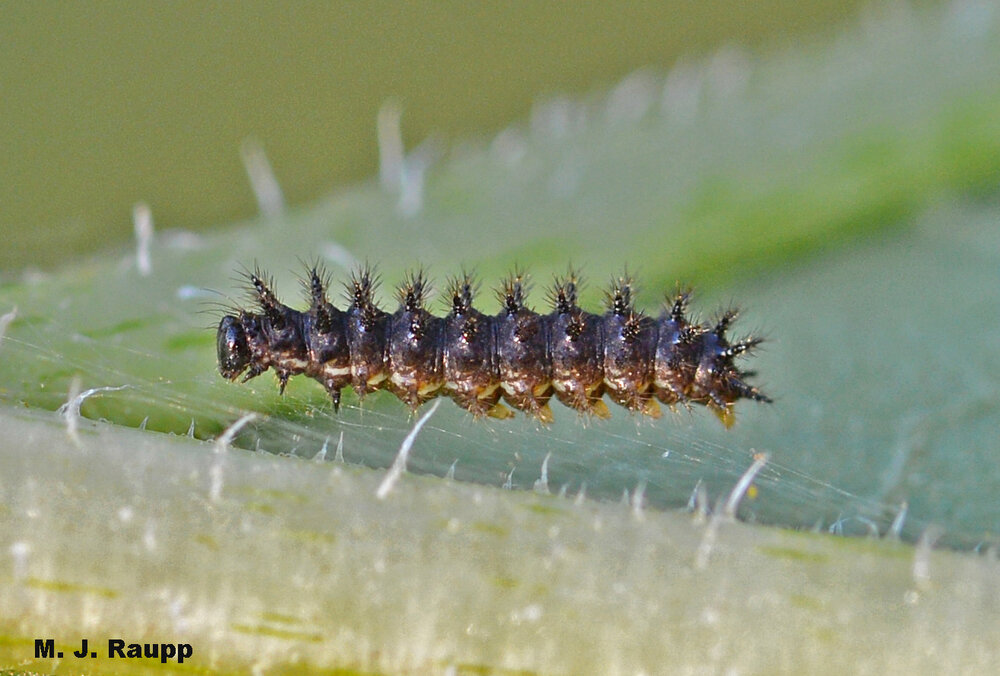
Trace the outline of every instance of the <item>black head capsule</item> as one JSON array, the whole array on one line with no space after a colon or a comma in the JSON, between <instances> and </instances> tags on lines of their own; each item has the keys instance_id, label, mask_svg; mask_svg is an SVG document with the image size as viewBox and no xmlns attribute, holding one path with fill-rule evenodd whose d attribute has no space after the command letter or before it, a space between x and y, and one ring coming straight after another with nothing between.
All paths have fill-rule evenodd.
<instances>
[{"instance_id":1,"label":"black head capsule","mask_svg":"<svg viewBox=\"0 0 1000 676\"><path fill-rule=\"evenodd\" d=\"M238 317L227 315L220 322L217 334L217 346L220 375L229 380L234 380L250 366L251 355L243 325Z\"/></svg>"}]
</instances>

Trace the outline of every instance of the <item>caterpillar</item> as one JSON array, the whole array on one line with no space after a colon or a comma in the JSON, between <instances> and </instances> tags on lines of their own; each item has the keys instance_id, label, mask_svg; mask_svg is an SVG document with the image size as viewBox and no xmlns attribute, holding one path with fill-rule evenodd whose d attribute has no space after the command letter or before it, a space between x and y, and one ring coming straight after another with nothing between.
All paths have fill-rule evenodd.
<instances>
[{"instance_id":1,"label":"caterpillar","mask_svg":"<svg viewBox=\"0 0 1000 676\"><path fill-rule=\"evenodd\" d=\"M509 418L515 414L500 400L546 424L552 421L551 397L584 414L606 419L611 415L602 395L631 411L657 418L662 414L657 401L669 406L697 404L710 408L727 428L733 424L736 400L772 401L746 379L756 373L739 369L733 361L762 343L758 336L730 342L725 334L738 312L728 309L713 325L695 322L686 317L690 291L678 290L655 319L635 308L633 280L626 274L612 282L603 315L586 312L577 305L581 278L573 271L555 279L549 293L552 312L540 315L527 306L528 284L525 274L516 270L495 290L502 309L493 317L482 313L473 306L479 283L467 272L448 280L449 313L439 318L426 309L429 287L423 271L411 272L397 289L399 308L391 314L375 305L378 278L367 264L354 272L346 286L348 306L343 311L328 300L329 276L314 265L303 281L311 304L306 312L282 305L272 289L275 284L258 269L245 273L258 312L237 308L222 317L217 332L219 374L231 382L243 375L244 382L274 368L282 394L291 375L304 374L323 384L338 412L343 388L351 386L360 398L375 390L389 390L414 411L425 401L445 395L477 417Z\"/></svg>"}]
</instances>

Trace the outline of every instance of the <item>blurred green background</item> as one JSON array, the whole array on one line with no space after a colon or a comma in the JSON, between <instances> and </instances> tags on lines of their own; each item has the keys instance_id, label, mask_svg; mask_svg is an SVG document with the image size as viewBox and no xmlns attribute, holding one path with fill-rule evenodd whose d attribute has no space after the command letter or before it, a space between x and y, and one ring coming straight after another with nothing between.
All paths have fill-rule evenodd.
<instances>
[{"instance_id":1,"label":"blurred green background","mask_svg":"<svg viewBox=\"0 0 1000 676\"><path fill-rule=\"evenodd\" d=\"M158 227L199 229L248 217L257 210L238 155L241 141L252 136L264 145L289 203L301 204L337 186L371 176L376 169L375 117L381 104L393 97L403 106L403 133L409 148L435 132L449 139L488 134L530 114L532 103L552 93L577 94L608 86L640 66L664 70L682 56L699 57L728 44L769 49L808 41L855 17L860 3L854 0L675 1L658 3L586 3L582 6L535 2L225 3L37 2L0 5L0 222L4 244L0 251L0 274L30 267L54 268L69 256L98 251L131 239L131 205L140 200L150 203Z\"/></svg>"}]
</instances>

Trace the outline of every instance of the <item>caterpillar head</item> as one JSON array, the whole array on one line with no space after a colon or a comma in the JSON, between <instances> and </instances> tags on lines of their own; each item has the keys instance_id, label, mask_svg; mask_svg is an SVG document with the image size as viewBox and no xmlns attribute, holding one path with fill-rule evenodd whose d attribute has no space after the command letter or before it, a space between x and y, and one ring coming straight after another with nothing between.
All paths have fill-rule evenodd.
<instances>
[{"instance_id":1,"label":"caterpillar head","mask_svg":"<svg viewBox=\"0 0 1000 676\"><path fill-rule=\"evenodd\" d=\"M217 334L217 345L219 369L222 376L230 381L234 380L250 366L251 356L245 329L239 317L226 314L220 322Z\"/></svg>"}]
</instances>

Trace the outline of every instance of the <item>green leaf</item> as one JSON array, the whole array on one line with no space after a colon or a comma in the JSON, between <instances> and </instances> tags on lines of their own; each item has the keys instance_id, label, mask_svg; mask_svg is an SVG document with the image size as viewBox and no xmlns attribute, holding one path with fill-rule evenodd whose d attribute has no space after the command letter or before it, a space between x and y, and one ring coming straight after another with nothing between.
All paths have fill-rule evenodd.
<instances>
[{"instance_id":1,"label":"green leaf","mask_svg":"<svg viewBox=\"0 0 1000 676\"><path fill-rule=\"evenodd\" d=\"M0 313L18 307L0 348L0 527L13 569L0 583L2 630L19 666L30 662L30 637L53 636L67 645L89 635L190 638L204 670L211 654L233 672L254 665L290 669L630 672L710 664L744 671L979 670L997 661L996 557L928 551L932 543L995 552L1000 515L995 435L1000 243L995 187L1000 171L1000 88L998 18L969 4L876 22L817 51L757 59L727 53L659 79L641 74L607 97L542 105L529 126L508 129L487 145L458 147L426 173L420 209L401 209L398 192L358 185L314 206L200 237L159 233L152 249L152 275L141 276L129 253L76 264L49 278L26 280L0 288ZM383 394L334 414L319 385L298 377L283 399L265 377L242 386L225 383L215 372L213 327L223 307L243 301L234 271L255 261L274 273L283 298L294 296L294 274L315 257L344 279L350 259L375 261L390 284L421 263L440 280L465 265L491 283L517 262L531 269L540 286L572 261L593 280L584 304L596 306L602 282L628 264L644 285L643 302L651 311L678 280L696 285L704 314L732 301L747 309L739 325L769 338L752 362L773 406L740 405L737 425L727 432L703 409L640 422L619 409L611 421L585 423L563 408L550 428L525 420L479 422L445 401L420 433L410 456L408 474L383 502L374 493L412 424L400 402ZM721 502L761 451L768 457L737 511L742 520L852 534L897 534L921 545L830 537L737 524L718 512L708 526L674 510L700 494ZM83 420L74 444L56 413L75 381L85 392ZM264 455L208 443L249 410L256 414L233 443ZM347 465L306 461L319 452L331 457L341 438ZM93 671L122 668L110 660L93 663ZM945 621L961 640L939 631Z\"/></svg>"}]
</instances>

